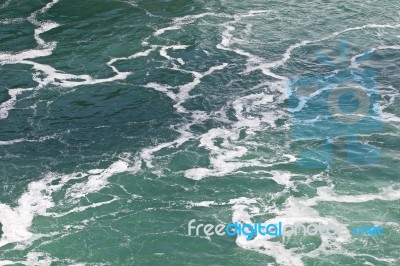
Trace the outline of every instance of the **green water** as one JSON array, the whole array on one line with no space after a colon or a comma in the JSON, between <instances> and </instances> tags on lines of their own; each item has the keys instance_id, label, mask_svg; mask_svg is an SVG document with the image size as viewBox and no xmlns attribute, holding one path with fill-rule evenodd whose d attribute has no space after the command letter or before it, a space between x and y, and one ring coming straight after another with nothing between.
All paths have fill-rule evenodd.
<instances>
[{"instance_id":1,"label":"green water","mask_svg":"<svg viewBox=\"0 0 400 266\"><path fill-rule=\"evenodd\" d=\"M0 0L0 219L2 235L0 242L0 265L400 265L400 188L399 183L400 67L400 4L396 1L256 1L219 1L165 0L135 1L58 0L50 1ZM329 75L349 68L374 70L376 74L376 90L379 94L381 130L358 136L359 140L380 150L380 163L356 165L346 161L347 144L344 136L334 139L332 166L327 168L313 169L299 167L298 160L302 151L318 147L321 141L293 140L286 82L293 77ZM288 240L259 238L248 241L241 237L219 236L188 236L188 222L194 218L199 223L255 222L274 218L289 221L321 221L333 223L349 230L349 234L335 237L319 236L298 236ZM382 225L385 236L367 237L352 235L350 230L361 225ZM340 40L347 42L345 61L341 59ZM331 65L318 60L318 53L329 58ZM370 56L359 64L353 62L364 53Z\"/></svg>"}]
</instances>

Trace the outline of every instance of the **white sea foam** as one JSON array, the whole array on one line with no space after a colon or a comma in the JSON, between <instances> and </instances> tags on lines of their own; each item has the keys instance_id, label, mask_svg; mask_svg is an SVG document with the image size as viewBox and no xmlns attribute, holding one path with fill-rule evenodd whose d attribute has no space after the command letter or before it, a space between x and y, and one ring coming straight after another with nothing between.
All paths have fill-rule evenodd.
<instances>
[{"instance_id":1,"label":"white sea foam","mask_svg":"<svg viewBox=\"0 0 400 266\"><path fill-rule=\"evenodd\" d=\"M201 207L211 207L209 206L214 205L218 204L214 201L203 201L201 202L190 202L190 206Z\"/></svg>"},{"instance_id":2,"label":"white sea foam","mask_svg":"<svg viewBox=\"0 0 400 266\"><path fill-rule=\"evenodd\" d=\"M271 172L272 176L271 179L272 179L277 183L286 187L284 188L291 188L294 186L294 182L290 180L292 179L291 178L296 175L286 171L273 171Z\"/></svg>"},{"instance_id":3,"label":"white sea foam","mask_svg":"<svg viewBox=\"0 0 400 266\"><path fill-rule=\"evenodd\" d=\"M186 100L190 98L189 94L197 85L201 83L201 79L211 74L216 71L222 70L229 64L225 63L224 64L210 67L208 70L202 73L194 71L186 71L181 69L177 69L184 72L191 73L194 77L193 81L182 85L178 87L178 92L174 93L171 86L155 83L149 83L144 86L147 88L151 88L166 94L170 98L175 101L174 106L178 112L186 113L187 111L182 105ZM203 112L195 111L191 113L193 121L189 123L185 123L179 126L175 129L181 134L176 140L169 142L160 144L154 147L149 147L145 148L140 151L140 157L145 163L148 168L154 168L152 161L154 157L153 154L165 148L172 147L178 147L190 139L195 137L191 131L190 132L190 127L194 124L198 124L207 119L208 115ZM161 175L162 173L160 171L156 170L155 174Z\"/></svg>"},{"instance_id":4,"label":"white sea foam","mask_svg":"<svg viewBox=\"0 0 400 266\"><path fill-rule=\"evenodd\" d=\"M333 187L324 187L318 188L317 193L318 191L318 197L312 198L307 201L308 206L313 206L320 202L328 201L331 202L344 202L359 203L371 201L375 200L390 201L400 200L400 189L393 186L388 186L390 187L381 188L379 193L375 194L346 195L337 195L333 189Z\"/></svg>"},{"instance_id":5,"label":"white sea foam","mask_svg":"<svg viewBox=\"0 0 400 266\"><path fill-rule=\"evenodd\" d=\"M59 217L64 216L70 213L83 211L89 208L95 208L112 202L118 200L117 196L112 200L93 204L86 206L81 206L75 207L64 213L48 213L47 210L56 206L52 197L53 192L59 191L71 180L79 180L84 181L73 185L66 190L66 199L72 200L72 203L90 193L96 192L102 189L108 185L108 179L117 173L138 171L141 165L135 163L131 168L125 161L117 161L108 168L103 170L95 169L86 173L76 173L68 175L62 175L48 174L43 179L29 183L27 190L19 197L17 207L11 207L8 205L0 203L0 221L2 225L3 234L0 240L0 247L10 243L21 243L18 247L23 248L41 235L36 235L29 231L34 215Z\"/></svg>"},{"instance_id":6,"label":"white sea foam","mask_svg":"<svg viewBox=\"0 0 400 266\"><path fill-rule=\"evenodd\" d=\"M94 203L86 206L79 206L72 209L66 212L62 213L46 213L46 216L58 217L62 217L72 213L76 213L86 211L84 210L95 208L112 203L113 202L119 200L119 198L118 197L114 197L114 198L108 201Z\"/></svg>"},{"instance_id":7,"label":"white sea foam","mask_svg":"<svg viewBox=\"0 0 400 266\"><path fill-rule=\"evenodd\" d=\"M382 46L375 47L363 53L356 55L351 58L351 66L353 67L357 67L363 62L358 62L358 59L362 58L362 57L372 53L376 51L383 50L400 50L400 45L380 45Z\"/></svg>"},{"instance_id":8,"label":"white sea foam","mask_svg":"<svg viewBox=\"0 0 400 266\"><path fill-rule=\"evenodd\" d=\"M52 258L47 254L39 252L30 252L27 254L26 265L27 265L50 266L52 263L57 261L57 260Z\"/></svg>"},{"instance_id":9,"label":"white sea foam","mask_svg":"<svg viewBox=\"0 0 400 266\"><path fill-rule=\"evenodd\" d=\"M14 145L12 144L23 142L27 140L28 139L23 138L19 138L19 139L10 140L6 141L0 141L0 145Z\"/></svg>"},{"instance_id":10,"label":"white sea foam","mask_svg":"<svg viewBox=\"0 0 400 266\"><path fill-rule=\"evenodd\" d=\"M272 219L268 219L268 223L276 223L281 222L284 224L295 224L316 223L333 226L336 232L340 232L340 235L322 234L320 236L322 243L317 249L305 254L290 248L286 248L284 242L276 241L270 241L274 236L267 236L257 235L253 240L247 240L245 235L237 236L236 241L237 245L243 248L253 250L271 256L281 265L305 265L302 261L303 256L315 256L326 252L339 253L344 251L341 244L350 241L350 234L345 225L341 224L333 218L327 217L321 217L318 212L306 203L306 199L299 199L291 197L286 201L284 209L269 210L269 213L275 213L276 217ZM233 212L232 222L253 223L258 221L252 221L252 216L260 214L260 208L253 205L258 201L254 199L247 199L243 201L235 199L230 202L234 204L232 208Z\"/></svg>"},{"instance_id":11,"label":"white sea foam","mask_svg":"<svg viewBox=\"0 0 400 266\"><path fill-rule=\"evenodd\" d=\"M317 43L337 37L343 34L348 32L369 29L380 29L389 28L391 29L400 28L400 24L393 24L395 25L387 24L367 24L360 26L347 28L343 30L335 32L325 37L319 39L313 40L305 40L298 43L292 45L287 48L281 59L271 62L263 63L253 66L247 68L247 72L251 72L256 70L260 70L266 75L271 76L271 69L276 68L285 64L291 57L292 52L297 49L305 46L310 44Z\"/></svg>"},{"instance_id":12,"label":"white sea foam","mask_svg":"<svg viewBox=\"0 0 400 266\"><path fill-rule=\"evenodd\" d=\"M250 72L254 70L254 65L259 66L264 65L265 59L251 53L238 48L232 48L232 45L236 42L233 36L233 32L237 29L233 26L240 22L244 18L256 16L270 12L270 10L257 10L255 11L250 11L247 13L233 16L233 20L225 23L222 25L225 27L225 31L223 31L221 36L222 40L216 47L222 50L230 51L242 56L247 57L247 61L246 72ZM256 68L261 70L264 75L272 77L278 80L286 80L286 78L282 76L278 75L274 73L268 68Z\"/></svg>"},{"instance_id":13,"label":"white sea foam","mask_svg":"<svg viewBox=\"0 0 400 266\"><path fill-rule=\"evenodd\" d=\"M55 42L46 43L40 36L40 34L41 34L55 28L59 26L58 24L53 22L47 21L43 22L39 22L36 17L40 13L42 14L46 12L57 3L58 3L59 0L54 0L51 2L49 2L46 6L39 10L32 13L27 19L30 22L37 27L34 32L34 37L40 48L50 48L54 49L56 44Z\"/></svg>"},{"instance_id":14,"label":"white sea foam","mask_svg":"<svg viewBox=\"0 0 400 266\"><path fill-rule=\"evenodd\" d=\"M394 104L399 97L398 89L392 86L387 86L383 87L378 87L377 90L381 97L380 106L374 107L379 111L376 113L380 113L382 121L390 123L391 125L396 127L395 123L399 123L400 122L400 118L395 114L386 111L386 109ZM382 99L386 99L385 101Z\"/></svg>"},{"instance_id":15,"label":"white sea foam","mask_svg":"<svg viewBox=\"0 0 400 266\"><path fill-rule=\"evenodd\" d=\"M17 95L18 95L25 91L30 91L33 89L10 89L9 88L8 93L11 98L0 105L0 119L4 119L8 117L8 115L9 111L13 108L15 103L17 99Z\"/></svg>"},{"instance_id":16,"label":"white sea foam","mask_svg":"<svg viewBox=\"0 0 400 266\"><path fill-rule=\"evenodd\" d=\"M180 29L180 26L176 25L174 26L172 26L164 28L157 30L154 34L154 36L158 36L166 32L167 31L176 30Z\"/></svg>"},{"instance_id":17,"label":"white sea foam","mask_svg":"<svg viewBox=\"0 0 400 266\"><path fill-rule=\"evenodd\" d=\"M244 162L238 159L247 153L247 148L242 146L236 145L232 142L240 138L237 132L232 130L219 128L215 128L210 130L205 134L202 135L200 139L200 147L205 147L211 152L210 159L211 168L193 168L185 171L185 176L196 181L208 176L223 176L245 166L260 165L256 160ZM219 148L213 141L218 138L223 139L223 142Z\"/></svg>"},{"instance_id":18,"label":"white sea foam","mask_svg":"<svg viewBox=\"0 0 400 266\"><path fill-rule=\"evenodd\" d=\"M4 52L0 53L0 65L11 64L24 64L31 65L38 73L34 76L34 80L39 83L39 88L50 84L54 84L61 87L68 88L85 85L90 85L109 82L126 79L132 72L120 72L111 64L119 60L135 58L141 56L147 56L150 51L146 51L138 53L126 58L111 59L107 64L115 74L113 77L96 79L87 74L77 75L64 73L54 68L49 65L37 63L29 60L35 58L48 56L52 54L58 42L46 42L40 35L59 26L59 24L49 21L37 21L37 15L45 13L56 4L59 0L54 0L41 9L32 13L27 19L30 22L37 27L34 32L34 37L38 45L38 48L23 51L15 53L10 53ZM46 77L40 77L42 73Z\"/></svg>"},{"instance_id":19,"label":"white sea foam","mask_svg":"<svg viewBox=\"0 0 400 266\"><path fill-rule=\"evenodd\" d=\"M290 196L282 207L272 206L267 206L268 214L275 214L275 218L268 219L268 223L299 224L309 224L316 223L330 226L330 228L334 228L335 234L320 232L319 236L321 240L321 244L313 250L303 253L299 248L288 248L284 246L285 241L289 241L291 237L287 237L283 242L273 240L274 236L267 236L257 235L254 239L246 240L247 236L237 236L236 241L237 245L243 248L253 250L271 256L281 265L304 265L302 257L317 257L323 255L341 254L351 257L362 255L353 253L347 250L343 244L353 241L350 232L346 225L329 216L321 216L315 208L320 202L326 202L361 203L375 200L390 201L396 201L400 199L400 191L397 185L382 188L380 192L375 194L345 195L338 195L334 190L334 186L329 185L317 189L317 196L310 198L301 198ZM232 221L244 223L254 223L253 217L264 213L265 209L262 209L262 199L240 198L230 200L228 204L233 204L232 208L233 212ZM378 261L391 263L395 260L392 258L375 258L375 256L370 256ZM309 181L323 179L322 173L315 176L307 178ZM292 184L287 187L293 187L293 182ZM275 194L279 197L280 193ZM382 222L373 222L379 224Z\"/></svg>"},{"instance_id":20,"label":"white sea foam","mask_svg":"<svg viewBox=\"0 0 400 266\"><path fill-rule=\"evenodd\" d=\"M29 266L35 265L36 266L47 266L54 265L54 263L58 264L80 266L86 265L84 263L80 263L69 259L61 261L60 259L52 257L49 254L41 252L29 251L26 256L26 259L22 261L20 260L15 261L5 260L0 260L0 266L13 265L19 264ZM101 265L103 264L98 264Z\"/></svg>"},{"instance_id":21,"label":"white sea foam","mask_svg":"<svg viewBox=\"0 0 400 266\"><path fill-rule=\"evenodd\" d=\"M0 21L0 25L14 24L18 24L23 22L26 20L23 18L14 18L12 19L1 19ZM1 6L0 8L1 10Z\"/></svg>"},{"instance_id":22,"label":"white sea foam","mask_svg":"<svg viewBox=\"0 0 400 266\"><path fill-rule=\"evenodd\" d=\"M159 84L154 82L150 82L143 86L146 88L150 88L163 93L167 95L170 98L176 102L177 96L173 91L169 90L173 88L171 86Z\"/></svg>"},{"instance_id":23,"label":"white sea foam","mask_svg":"<svg viewBox=\"0 0 400 266\"><path fill-rule=\"evenodd\" d=\"M178 30L184 25L192 23L197 20L204 17L209 16L224 17L228 16L220 13L206 12L208 13L203 13L195 15L190 15L182 17L176 18L173 20L172 25L164 28L159 29L153 33L154 36L158 36L163 34L168 31L177 30Z\"/></svg>"},{"instance_id":24,"label":"white sea foam","mask_svg":"<svg viewBox=\"0 0 400 266\"><path fill-rule=\"evenodd\" d=\"M186 71L190 73L194 76L194 77L193 81L183 85L179 86L179 91L177 95L178 102L173 106L176 107L179 112L183 112L187 111L182 107L182 104L190 97L189 95L190 91L194 89L197 85L201 83L201 79L211 74L216 71L222 70L228 66L227 62L222 64L215 66L210 67L206 72L202 73L194 71Z\"/></svg>"},{"instance_id":25,"label":"white sea foam","mask_svg":"<svg viewBox=\"0 0 400 266\"><path fill-rule=\"evenodd\" d=\"M1 5L0 4L0 9L3 9L8 7L12 0L7 0L6 2Z\"/></svg>"},{"instance_id":26,"label":"white sea foam","mask_svg":"<svg viewBox=\"0 0 400 266\"><path fill-rule=\"evenodd\" d=\"M189 46L185 45L175 45L171 46L163 46L160 50L160 55L168 60L173 62L174 68L178 68L177 64L176 66L174 62L175 61L177 61L180 65L184 65L186 63L180 58L173 58L169 56L167 50L171 49L174 50L183 50L187 48Z\"/></svg>"},{"instance_id":27,"label":"white sea foam","mask_svg":"<svg viewBox=\"0 0 400 266\"><path fill-rule=\"evenodd\" d=\"M240 97L232 101L229 105L235 110L236 122L231 122L229 126L224 128L214 128L198 137L200 144L199 146L205 148L210 151L210 166L207 168L193 168L185 171L185 176L196 181L209 176L223 176L237 171L241 168L254 166L261 167L268 167L297 160L290 156L286 156L286 160L267 163L262 158L258 159L246 160L240 159L246 155L251 144L248 140L252 136L268 127L276 127L275 120L287 114L277 111L276 105L280 102L274 101L275 91L274 94L263 92ZM247 137L241 140L240 134L244 129ZM215 144L216 140L222 141L219 145ZM267 83L263 83L261 86L267 85Z\"/></svg>"},{"instance_id":28,"label":"white sea foam","mask_svg":"<svg viewBox=\"0 0 400 266\"><path fill-rule=\"evenodd\" d=\"M303 265L301 258L301 255L297 254L292 250L285 248L283 243L279 242L268 241L268 237L259 235L251 240L247 240L245 235L241 235L236 237L236 244L240 247L246 249L252 250L271 256L275 259L278 264L283 265ZM260 210L256 207L250 205L257 203L257 199L240 198L238 199L232 199L229 203L234 204L232 208L233 212L232 221L234 222L247 223L254 223L251 219L253 215L260 213Z\"/></svg>"},{"instance_id":29,"label":"white sea foam","mask_svg":"<svg viewBox=\"0 0 400 266\"><path fill-rule=\"evenodd\" d=\"M60 135L58 134L51 134L53 135L43 136L37 139L32 139L22 138L10 140L4 141L0 141L0 146L4 146L11 145L18 143L25 142L43 142L50 139L54 139L58 137Z\"/></svg>"},{"instance_id":30,"label":"white sea foam","mask_svg":"<svg viewBox=\"0 0 400 266\"><path fill-rule=\"evenodd\" d=\"M67 189L67 196L71 198L79 198L83 197L87 194L96 192L100 190L105 187L108 183L108 179L113 175L119 173L128 171L128 164L123 161L118 161L110 166L109 168L98 174L92 174L87 177L87 182L74 184L74 185Z\"/></svg>"},{"instance_id":31,"label":"white sea foam","mask_svg":"<svg viewBox=\"0 0 400 266\"><path fill-rule=\"evenodd\" d=\"M180 136L176 139L174 141L163 143L160 144L152 147L147 147L141 150L139 154L140 154L140 158L145 164L149 169L154 169L155 167L153 164L154 153L155 153L165 148L173 147L177 148L178 147L193 137L193 134L187 129L192 125L190 124L185 124L178 129ZM154 173L158 175L162 175L162 172L157 169L156 169Z\"/></svg>"},{"instance_id":32,"label":"white sea foam","mask_svg":"<svg viewBox=\"0 0 400 266\"><path fill-rule=\"evenodd\" d=\"M41 180L30 183L26 192L22 194L18 201L18 206L14 208L4 204L0 204L0 221L3 226L3 234L0 242L0 246L3 246L9 243L24 242L31 240L34 236L29 230L34 215L41 215L45 214L47 209L53 207L54 205L50 195L58 187L49 185L48 183L52 177L48 176Z\"/></svg>"}]
</instances>

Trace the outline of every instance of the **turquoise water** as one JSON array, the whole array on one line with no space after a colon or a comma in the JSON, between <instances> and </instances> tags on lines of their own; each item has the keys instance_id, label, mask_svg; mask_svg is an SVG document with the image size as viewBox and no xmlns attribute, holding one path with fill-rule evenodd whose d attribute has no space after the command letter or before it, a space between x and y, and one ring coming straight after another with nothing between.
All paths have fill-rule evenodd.
<instances>
[{"instance_id":1,"label":"turquoise water","mask_svg":"<svg viewBox=\"0 0 400 266\"><path fill-rule=\"evenodd\" d=\"M218 1L166 0L136 1L54 1L1 0L0 5L0 222L3 228L0 243L0 265L400 265L400 188L399 184L400 66L400 7L398 1L306 1ZM358 136L361 142L380 149L380 163L355 165L346 160L347 143L344 137L334 138L332 166L327 168L313 169L299 167L299 153L320 144L317 140L294 140L291 134L291 113L288 107L287 81L295 77L330 75L336 71L350 69L374 69L376 88L379 94L381 130ZM325 235L292 237L286 241L258 237L249 241L242 237L216 236L188 236L188 222L193 219L200 223L256 222L260 220L275 219L291 222L326 222L347 229L349 233L334 237ZM351 235L350 230L361 225L382 225L386 234L381 237L366 237ZM341 57L340 40L347 42L345 60ZM318 60L317 54L324 54L331 64ZM369 57L358 64L356 59L367 53Z\"/></svg>"}]
</instances>

